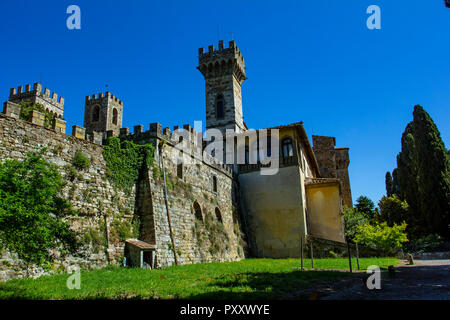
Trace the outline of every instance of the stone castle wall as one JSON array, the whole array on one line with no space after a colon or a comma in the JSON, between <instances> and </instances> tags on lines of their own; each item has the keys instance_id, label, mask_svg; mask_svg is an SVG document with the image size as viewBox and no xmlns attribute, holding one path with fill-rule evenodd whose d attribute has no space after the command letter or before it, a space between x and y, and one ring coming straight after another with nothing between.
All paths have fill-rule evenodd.
<instances>
[{"instance_id":1,"label":"stone castle wall","mask_svg":"<svg viewBox=\"0 0 450 320\"><path fill-rule=\"evenodd\" d=\"M35 152L45 148L44 158L48 161L57 165L63 178L68 183L63 190L64 197L69 200L77 211L77 215L70 218L73 229L82 232L80 241L85 247L83 251L84 257L76 257L70 256L54 266L55 270L65 270L68 266L76 264L83 268L97 268L105 266L109 263L117 263L122 260L123 242L119 241L114 226L132 218L134 210L134 194L127 195L113 188L105 176L106 168L101 146L24 121L8 117L0 113L0 161L16 159L23 160L28 152ZM14 258L14 254L3 248L0 260L0 279L7 279L20 277L25 274L24 266L21 262ZM89 169L76 172L75 177L69 177L68 169L71 165L72 158L76 151L81 151L90 158L91 165ZM36 276L45 273L39 268L33 268L31 273ZM96 239L92 242L88 240L92 237Z\"/></svg>"},{"instance_id":2,"label":"stone castle wall","mask_svg":"<svg viewBox=\"0 0 450 320\"><path fill-rule=\"evenodd\" d=\"M313 150L319 166L321 176L324 178L337 178L341 180L342 186L343 204L349 207L353 207L352 199L348 168L350 162L349 157L349 148L335 148L336 142L335 137L321 136L317 136L313 135Z\"/></svg>"},{"instance_id":3,"label":"stone castle wall","mask_svg":"<svg viewBox=\"0 0 450 320\"><path fill-rule=\"evenodd\" d=\"M0 161L11 159L23 160L28 152L38 151L45 147L44 159L57 165L63 178L67 183L63 191L64 197L69 200L77 211L77 215L70 218L72 228L80 232L80 241L83 245L82 256L70 256L53 265L53 271L66 271L69 266L76 265L86 269L100 268L110 264L120 264L123 259L125 239L121 239L120 230L125 226L131 226L135 218L139 217L141 223L140 234L144 241L156 243L157 267L172 265L174 261L174 254L170 242L170 235L164 198L164 186L158 148L153 167L149 168L142 173L136 186L129 195L113 187L106 177L106 164L102 154L103 146L71 136L31 123L0 114ZM176 158L179 152L169 141L164 148L164 163L168 188L169 209L177 254L178 264L218 261L231 261L243 258L245 244L242 239L241 227L236 198L236 191L231 172L220 166L208 165L199 160L183 167L183 179L177 178ZM24 277L27 273L24 264L3 247L0 254L0 280ZM90 158L91 165L89 169L77 172L74 178L69 172L73 155L79 150ZM201 206L202 220L196 219L193 207L195 201ZM46 273L42 268L34 267L28 270L30 275L39 276ZM217 223L216 208L220 211L223 228ZM217 180L217 192L213 190L213 175ZM162 141L161 136L152 142Z\"/></svg>"}]
</instances>

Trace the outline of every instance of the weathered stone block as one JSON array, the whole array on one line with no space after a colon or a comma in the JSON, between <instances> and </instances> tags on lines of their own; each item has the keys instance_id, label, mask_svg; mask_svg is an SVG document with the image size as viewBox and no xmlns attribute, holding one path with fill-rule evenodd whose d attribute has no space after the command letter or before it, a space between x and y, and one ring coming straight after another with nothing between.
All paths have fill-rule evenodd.
<instances>
[{"instance_id":1,"label":"weathered stone block","mask_svg":"<svg viewBox=\"0 0 450 320\"><path fill-rule=\"evenodd\" d=\"M150 130L152 133L161 134L162 126L160 123L151 123L150 126Z\"/></svg>"},{"instance_id":2,"label":"weathered stone block","mask_svg":"<svg viewBox=\"0 0 450 320\"><path fill-rule=\"evenodd\" d=\"M102 145L103 141L103 134L100 132L98 132L94 131L91 136L92 138L92 140L91 141L96 144L101 145Z\"/></svg>"},{"instance_id":3,"label":"weathered stone block","mask_svg":"<svg viewBox=\"0 0 450 320\"><path fill-rule=\"evenodd\" d=\"M143 132L143 126L141 125L137 125L135 126L134 127L134 132L135 136L137 134L142 134Z\"/></svg>"},{"instance_id":4,"label":"weathered stone block","mask_svg":"<svg viewBox=\"0 0 450 320\"><path fill-rule=\"evenodd\" d=\"M8 101L4 103L3 112L6 115L10 117L18 119L20 115L21 109L20 105L17 104L10 101Z\"/></svg>"},{"instance_id":5,"label":"weathered stone block","mask_svg":"<svg viewBox=\"0 0 450 320\"><path fill-rule=\"evenodd\" d=\"M53 129L57 132L65 134L66 128L66 121L63 120L58 118L54 118L53 123Z\"/></svg>"},{"instance_id":6,"label":"weathered stone block","mask_svg":"<svg viewBox=\"0 0 450 320\"><path fill-rule=\"evenodd\" d=\"M42 113L38 111L34 110L33 109L31 117L31 121L32 123L37 125L42 126L44 125L45 118L45 114Z\"/></svg>"},{"instance_id":7,"label":"weathered stone block","mask_svg":"<svg viewBox=\"0 0 450 320\"><path fill-rule=\"evenodd\" d=\"M81 126L74 125L72 131L72 136L77 138L80 139L85 140L86 136L86 129L83 127L79 127Z\"/></svg>"},{"instance_id":8,"label":"weathered stone block","mask_svg":"<svg viewBox=\"0 0 450 320\"><path fill-rule=\"evenodd\" d=\"M126 136L129 135L129 128L121 128L120 130L120 134L119 134L122 138L122 136Z\"/></svg>"}]
</instances>

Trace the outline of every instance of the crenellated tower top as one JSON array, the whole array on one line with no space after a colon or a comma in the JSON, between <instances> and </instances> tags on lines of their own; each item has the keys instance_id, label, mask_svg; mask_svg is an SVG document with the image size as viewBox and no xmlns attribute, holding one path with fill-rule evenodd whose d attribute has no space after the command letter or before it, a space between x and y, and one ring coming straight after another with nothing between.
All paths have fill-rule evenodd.
<instances>
[{"instance_id":1,"label":"crenellated tower top","mask_svg":"<svg viewBox=\"0 0 450 320\"><path fill-rule=\"evenodd\" d=\"M58 94L54 92L50 95L50 90L46 87L42 93L42 84L38 83L34 83L32 89L28 83L25 87L21 86L17 88L10 88L9 101L16 103L27 101L38 104L42 105L46 110L55 114L60 118L63 118L64 106L64 98L60 96L58 100Z\"/></svg>"},{"instance_id":2,"label":"crenellated tower top","mask_svg":"<svg viewBox=\"0 0 450 320\"><path fill-rule=\"evenodd\" d=\"M241 84L247 79L245 73L245 61L239 49L236 45L234 40L229 42L229 48L224 48L224 44L222 40L219 40L219 49L215 49L213 45L208 46L208 52L205 52L204 48L199 48L199 66L196 68L202 73L205 78L213 78L218 76L222 76L226 74L233 74Z\"/></svg>"},{"instance_id":3,"label":"crenellated tower top","mask_svg":"<svg viewBox=\"0 0 450 320\"><path fill-rule=\"evenodd\" d=\"M227 129L237 133L244 132L246 127L244 126L243 116L241 90L241 85L247 78L245 72L245 63L242 54L233 40L229 42L229 48L225 48L222 39L219 43L219 48L215 49L213 45L209 46L207 53L203 48L199 48L199 64L197 68L202 74L205 80L206 98L206 129L215 128L221 130L222 134L226 134Z\"/></svg>"}]
</instances>

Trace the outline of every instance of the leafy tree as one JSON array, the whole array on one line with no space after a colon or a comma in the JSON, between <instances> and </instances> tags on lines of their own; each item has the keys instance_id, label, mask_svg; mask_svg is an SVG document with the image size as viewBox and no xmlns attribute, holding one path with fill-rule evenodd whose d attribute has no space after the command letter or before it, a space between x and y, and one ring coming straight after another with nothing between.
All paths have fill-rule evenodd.
<instances>
[{"instance_id":1,"label":"leafy tree","mask_svg":"<svg viewBox=\"0 0 450 320\"><path fill-rule=\"evenodd\" d=\"M365 196L360 196L356 201L356 203L355 207L358 212L362 213L369 219L374 219L376 216L375 206L372 200Z\"/></svg>"},{"instance_id":2,"label":"leafy tree","mask_svg":"<svg viewBox=\"0 0 450 320\"><path fill-rule=\"evenodd\" d=\"M399 224L405 221L408 217L408 211L409 207L406 201L402 201L395 193L393 196L389 197L383 196L377 205L380 209L380 220L387 223L389 226L393 226L394 223Z\"/></svg>"},{"instance_id":3,"label":"leafy tree","mask_svg":"<svg viewBox=\"0 0 450 320\"><path fill-rule=\"evenodd\" d=\"M393 191L393 179L391 173L388 171L386 174L385 178L386 190L386 194L389 198L394 192Z\"/></svg>"},{"instance_id":4,"label":"leafy tree","mask_svg":"<svg viewBox=\"0 0 450 320\"><path fill-rule=\"evenodd\" d=\"M349 240L353 240L356 234L357 230L358 227L369 223L370 222L366 215L360 212L359 212L354 208L350 208L346 206L344 208L344 217L345 235Z\"/></svg>"},{"instance_id":5,"label":"leafy tree","mask_svg":"<svg viewBox=\"0 0 450 320\"><path fill-rule=\"evenodd\" d=\"M445 147L438 130L432 119L422 107L418 105L414 107L413 121L408 124L402 136L402 149L397 158L397 179L400 199L405 200L409 205L409 213L406 222L408 223L410 232L415 236L437 233L450 239L450 159L448 151Z\"/></svg>"},{"instance_id":6,"label":"leafy tree","mask_svg":"<svg viewBox=\"0 0 450 320\"><path fill-rule=\"evenodd\" d=\"M61 197L61 190L64 184L55 165L47 162L42 158L43 151L38 154L28 154L26 159L22 162L15 160L8 160L0 165L0 244L16 254L27 264L35 264L45 267L53 258L50 250L57 249L62 254L75 253L78 247L76 239L76 234L62 218L73 213L71 204Z\"/></svg>"},{"instance_id":7,"label":"leafy tree","mask_svg":"<svg viewBox=\"0 0 450 320\"><path fill-rule=\"evenodd\" d=\"M357 232L355 236L354 241L363 245L375 248L383 251L389 254L393 254L401 248L404 243L408 241L407 235L405 231L407 226L405 222L400 225L395 224L390 228L385 221L384 223L374 225L366 224L357 228Z\"/></svg>"}]
</instances>

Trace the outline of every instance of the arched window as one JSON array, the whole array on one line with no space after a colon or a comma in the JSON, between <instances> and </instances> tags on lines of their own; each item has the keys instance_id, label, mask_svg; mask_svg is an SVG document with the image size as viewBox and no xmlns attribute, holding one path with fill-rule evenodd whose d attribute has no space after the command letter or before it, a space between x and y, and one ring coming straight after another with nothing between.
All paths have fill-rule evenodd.
<instances>
[{"instance_id":1,"label":"arched window","mask_svg":"<svg viewBox=\"0 0 450 320\"><path fill-rule=\"evenodd\" d=\"M217 177L215 176L213 176L213 191L216 192L217 192Z\"/></svg>"},{"instance_id":2,"label":"arched window","mask_svg":"<svg viewBox=\"0 0 450 320\"><path fill-rule=\"evenodd\" d=\"M223 223L222 216L220 211L219 208L216 207L215 209L215 213L216 217L219 222Z\"/></svg>"},{"instance_id":3,"label":"arched window","mask_svg":"<svg viewBox=\"0 0 450 320\"><path fill-rule=\"evenodd\" d=\"M216 103L216 119L224 119L224 99L223 95L219 95L217 98Z\"/></svg>"},{"instance_id":4,"label":"arched window","mask_svg":"<svg viewBox=\"0 0 450 320\"><path fill-rule=\"evenodd\" d=\"M94 122L98 122L99 120L100 113L100 109L97 105L93 107L92 116L92 121Z\"/></svg>"},{"instance_id":5,"label":"arched window","mask_svg":"<svg viewBox=\"0 0 450 320\"><path fill-rule=\"evenodd\" d=\"M282 142L282 153L284 158L293 156L293 148L292 139L290 138L284 138Z\"/></svg>"},{"instance_id":6,"label":"arched window","mask_svg":"<svg viewBox=\"0 0 450 320\"><path fill-rule=\"evenodd\" d=\"M200 206L198 202L196 200L193 205L193 206L195 217L198 220L203 221L202 211Z\"/></svg>"},{"instance_id":7,"label":"arched window","mask_svg":"<svg viewBox=\"0 0 450 320\"><path fill-rule=\"evenodd\" d=\"M114 108L113 111L113 115L112 122L113 124L117 125L118 121L118 113L116 108Z\"/></svg>"}]
</instances>

